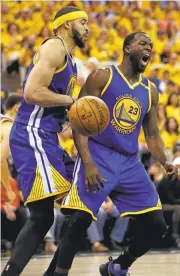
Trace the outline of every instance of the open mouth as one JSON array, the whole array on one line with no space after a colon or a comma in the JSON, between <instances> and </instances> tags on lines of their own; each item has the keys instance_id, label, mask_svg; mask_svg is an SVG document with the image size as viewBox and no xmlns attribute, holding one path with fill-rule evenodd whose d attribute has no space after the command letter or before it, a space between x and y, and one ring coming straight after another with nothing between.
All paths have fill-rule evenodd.
<instances>
[{"instance_id":1,"label":"open mouth","mask_svg":"<svg viewBox=\"0 0 180 276\"><path fill-rule=\"evenodd\" d=\"M147 65L150 59L150 55L148 54L146 54L142 56L141 58L141 62L145 67Z\"/></svg>"}]
</instances>

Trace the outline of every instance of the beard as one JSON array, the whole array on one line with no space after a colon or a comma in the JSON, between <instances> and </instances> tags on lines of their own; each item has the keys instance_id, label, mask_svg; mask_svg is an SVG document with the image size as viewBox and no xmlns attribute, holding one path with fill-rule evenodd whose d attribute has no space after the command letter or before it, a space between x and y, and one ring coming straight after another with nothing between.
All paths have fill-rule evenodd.
<instances>
[{"instance_id":1,"label":"beard","mask_svg":"<svg viewBox=\"0 0 180 276\"><path fill-rule=\"evenodd\" d=\"M84 48L85 44L85 42L83 42L82 38L78 31L74 30L73 31L73 39L76 45L80 48Z\"/></svg>"},{"instance_id":2,"label":"beard","mask_svg":"<svg viewBox=\"0 0 180 276\"><path fill-rule=\"evenodd\" d=\"M143 66L140 61L140 59L133 55L131 55L130 58L133 69L134 72L143 73L145 71L146 67L147 66Z\"/></svg>"}]
</instances>

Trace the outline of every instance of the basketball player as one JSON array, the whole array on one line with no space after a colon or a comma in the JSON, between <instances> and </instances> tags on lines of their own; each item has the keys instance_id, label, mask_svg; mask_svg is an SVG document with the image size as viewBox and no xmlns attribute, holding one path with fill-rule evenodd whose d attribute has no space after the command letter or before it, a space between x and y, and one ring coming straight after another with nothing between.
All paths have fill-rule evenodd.
<instances>
[{"instance_id":1,"label":"basketball player","mask_svg":"<svg viewBox=\"0 0 180 276\"><path fill-rule=\"evenodd\" d=\"M154 85L140 74L145 71L151 57L152 49L152 44L151 40L147 34L142 32L137 32L129 35L125 38L123 47L124 55L122 63L118 66L112 65L106 68L97 70L90 74L80 93L80 97L91 95L99 97L108 105L111 114L109 126L100 134L89 139L74 132L75 143L79 153L75 167L73 185L61 208L68 213L73 213L67 225L59 249L59 255L56 254L44 276L67 276L72 264L73 259L88 228L92 219L96 220L96 214L103 201L109 195L120 212L121 217L130 216L136 216L138 223L139 230L126 251L115 260L110 259L108 263L100 266L100 273L104 276L126 276L129 268L134 261L148 251L155 243L157 239L161 239L166 232L166 225L164 220L160 201L154 185L145 170L138 156L138 138L141 126L143 125L145 135L148 146L154 157L164 166L168 177L174 178L177 173L177 168L168 162L164 144L160 136L157 121L158 92ZM53 275L53 265L57 257L57 266Z\"/></svg>"},{"instance_id":2,"label":"basketball player","mask_svg":"<svg viewBox=\"0 0 180 276\"><path fill-rule=\"evenodd\" d=\"M17 95L10 95L6 100L4 104L5 111L5 115L0 114L0 125L1 133L0 144L0 148L1 156L0 154L1 166L1 183L4 187L6 190L6 194L10 202L14 201L15 196L14 192L12 190L10 182L10 173L9 171L7 159L10 153L9 139L10 133L13 123L14 120L17 114L18 109L20 105L21 100L21 96Z\"/></svg>"},{"instance_id":3,"label":"basketball player","mask_svg":"<svg viewBox=\"0 0 180 276\"><path fill-rule=\"evenodd\" d=\"M66 174L66 169L63 161L64 157L64 151L62 147L59 147L57 133L61 131L62 125L66 118L66 107L71 105L74 101L71 94L76 81L77 71L71 53L76 46L81 48L85 45L88 34L88 29L87 24L88 18L86 13L75 7L67 6L57 12L54 19L55 33L56 37L46 40L35 55L31 63L23 84L24 91L20 108L14 125L11 132L10 143L13 157L18 173L20 174L22 190L25 202L30 210L30 218L20 233L16 241L14 251L3 272L2 275L15 276L19 276L35 252L39 244L52 225L54 218L54 200L63 196L70 190L70 183Z\"/></svg>"}]
</instances>

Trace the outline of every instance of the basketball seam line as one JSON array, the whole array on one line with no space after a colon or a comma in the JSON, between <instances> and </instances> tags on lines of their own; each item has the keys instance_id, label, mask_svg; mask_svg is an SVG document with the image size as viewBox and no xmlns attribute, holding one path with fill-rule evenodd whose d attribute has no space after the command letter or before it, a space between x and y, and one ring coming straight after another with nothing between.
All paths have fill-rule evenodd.
<instances>
[{"instance_id":1,"label":"basketball seam line","mask_svg":"<svg viewBox=\"0 0 180 276\"><path fill-rule=\"evenodd\" d=\"M86 128L81 120L81 119L78 112L78 107L77 109L78 102L76 102L76 110L79 120L81 124L90 135L91 135L91 132Z\"/></svg>"},{"instance_id":2,"label":"basketball seam line","mask_svg":"<svg viewBox=\"0 0 180 276\"><path fill-rule=\"evenodd\" d=\"M95 117L97 123L98 133L100 132L100 131L97 118L96 119L96 115L88 100L86 99L84 100L87 102L91 109Z\"/></svg>"}]
</instances>

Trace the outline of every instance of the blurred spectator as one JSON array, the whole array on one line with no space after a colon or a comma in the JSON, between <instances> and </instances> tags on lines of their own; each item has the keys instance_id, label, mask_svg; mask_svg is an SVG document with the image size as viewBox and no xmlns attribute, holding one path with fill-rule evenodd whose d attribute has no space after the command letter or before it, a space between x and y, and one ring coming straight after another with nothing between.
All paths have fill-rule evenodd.
<instances>
[{"instance_id":1,"label":"blurred spectator","mask_svg":"<svg viewBox=\"0 0 180 276\"><path fill-rule=\"evenodd\" d=\"M8 3L3 2L1 8L2 17L3 19L1 23L2 25L1 24L2 30L1 28L2 32L5 32L6 28L6 26L9 22L13 22L13 15L10 10Z\"/></svg>"},{"instance_id":2,"label":"blurred spectator","mask_svg":"<svg viewBox=\"0 0 180 276\"><path fill-rule=\"evenodd\" d=\"M4 105L6 100L8 96L8 90L2 87L1 88L1 114L4 114Z\"/></svg>"},{"instance_id":3,"label":"blurred spectator","mask_svg":"<svg viewBox=\"0 0 180 276\"><path fill-rule=\"evenodd\" d=\"M148 171L149 175L150 175L151 179L154 183L157 189L159 183L163 178L165 176L165 172L163 167L162 167L160 163L157 162L157 163L152 164Z\"/></svg>"},{"instance_id":4,"label":"blurred spectator","mask_svg":"<svg viewBox=\"0 0 180 276\"><path fill-rule=\"evenodd\" d=\"M18 25L14 23L9 23L7 26L7 33L4 33L3 36L2 44L4 49L4 51L6 58L7 66L7 70L9 74L13 72L14 71L19 72L19 68L18 59L21 47L21 43L23 39L23 37L21 33Z\"/></svg>"},{"instance_id":5,"label":"blurred spectator","mask_svg":"<svg viewBox=\"0 0 180 276\"><path fill-rule=\"evenodd\" d=\"M99 233L101 242L102 241L104 240L104 233L103 231L105 223L108 218L108 217L112 217L116 219L115 222L115 223L110 235L111 243L114 249L120 249L119 244L122 243L125 233L128 223L129 218L120 218L120 215L118 210L109 197L107 197L107 198L102 205L97 214L97 226Z\"/></svg>"},{"instance_id":6,"label":"blurred spectator","mask_svg":"<svg viewBox=\"0 0 180 276\"><path fill-rule=\"evenodd\" d=\"M19 26L21 34L25 37L34 33L34 23L32 19L32 11L29 7L25 7L21 10L20 11L19 17L16 21L16 24Z\"/></svg>"},{"instance_id":7,"label":"blurred spectator","mask_svg":"<svg viewBox=\"0 0 180 276\"><path fill-rule=\"evenodd\" d=\"M161 78L161 82L159 87L161 92L163 93L166 92L167 88L167 85L170 80L170 74L168 70L165 70L162 75Z\"/></svg>"},{"instance_id":8,"label":"blurred spectator","mask_svg":"<svg viewBox=\"0 0 180 276\"><path fill-rule=\"evenodd\" d=\"M1 135L0 138L0 147L1 153L0 157L1 169L1 185L3 185L6 190L9 201L13 200L14 196L13 192L12 191L10 180L10 174L7 160L10 153L9 138L11 129L13 124L13 120L14 120L17 114L18 109L20 105L21 97L15 94L8 97L4 105L4 115L1 115L0 122Z\"/></svg>"},{"instance_id":9,"label":"blurred spectator","mask_svg":"<svg viewBox=\"0 0 180 276\"><path fill-rule=\"evenodd\" d=\"M48 232L45 237L44 240L45 244L44 253L48 255L50 254L54 254L56 252L57 248L57 246L55 244L55 240L53 236L51 235L51 231L48 231Z\"/></svg>"},{"instance_id":10,"label":"blurred spectator","mask_svg":"<svg viewBox=\"0 0 180 276\"><path fill-rule=\"evenodd\" d=\"M89 240L91 244L91 248L92 252L107 252L109 249L103 245L100 234L98 230L98 226L96 221L92 221L92 222L88 229L87 230L87 235Z\"/></svg>"},{"instance_id":11,"label":"blurred spectator","mask_svg":"<svg viewBox=\"0 0 180 276\"><path fill-rule=\"evenodd\" d=\"M11 204L7 204L8 199L7 197L7 193L4 187L4 186L1 185L1 238L3 241L3 246L5 247L5 251L8 249L12 250L13 246L14 243L21 229L24 225L27 219L27 215L25 207L21 204L20 203L20 199L18 185L17 181L11 177L10 181L11 187L15 195L15 198ZM11 244L10 248L7 248L7 241L11 243Z\"/></svg>"},{"instance_id":12,"label":"blurred spectator","mask_svg":"<svg viewBox=\"0 0 180 276\"><path fill-rule=\"evenodd\" d=\"M169 71L170 73L170 80L175 83L175 84L180 85L180 79L179 81L180 71L180 67L178 61L178 57L177 53L172 53L171 50L172 46L171 44L169 45L170 49L170 53L168 61L168 63L163 67L162 72L163 74L163 71Z\"/></svg>"},{"instance_id":13,"label":"blurred spectator","mask_svg":"<svg viewBox=\"0 0 180 276\"><path fill-rule=\"evenodd\" d=\"M158 31L157 34L157 41L158 42L154 43L154 50L161 58L162 61L162 56L161 56L165 48L166 43L167 45L168 39L168 38L165 31Z\"/></svg>"},{"instance_id":14,"label":"blurred spectator","mask_svg":"<svg viewBox=\"0 0 180 276\"><path fill-rule=\"evenodd\" d=\"M178 157L174 159L173 164L177 166L178 168L178 175L176 180L172 181L169 180L165 178L160 182L158 189L158 191L164 212L166 213L168 212L172 213L172 222L173 238L177 247L180 248L180 157Z\"/></svg>"},{"instance_id":15,"label":"blurred spectator","mask_svg":"<svg viewBox=\"0 0 180 276\"><path fill-rule=\"evenodd\" d=\"M21 87L18 87L16 90L16 94L20 95L21 96L23 92Z\"/></svg>"},{"instance_id":16,"label":"blurred spectator","mask_svg":"<svg viewBox=\"0 0 180 276\"><path fill-rule=\"evenodd\" d=\"M41 34L42 36L42 30L46 28L47 29L49 30L49 37L52 36L52 32L54 27L53 25L53 21L52 20L50 11L44 11L46 12L42 13L40 18L38 18L38 21L36 27L36 31L32 33L38 34L36 35Z\"/></svg>"},{"instance_id":17,"label":"blurred spectator","mask_svg":"<svg viewBox=\"0 0 180 276\"><path fill-rule=\"evenodd\" d=\"M36 49L38 49L44 41L52 36L52 32L51 31L48 27L49 26L43 26L40 31L39 34L36 39L35 44L36 45L34 45Z\"/></svg>"},{"instance_id":18,"label":"blurred spectator","mask_svg":"<svg viewBox=\"0 0 180 276\"><path fill-rule=\"evenodd\" d=\"M35 39L36 39L35 35L31 35L27 37L27 38L24 42L24 47L22 47L20 52L19 55L20 72L20 76L21 84L21 86L26 73L31 60L35 53Z\"/></svg>"},{"instance_id":19,"label":"blurred spectator","mask_svg":"<svg viewBox=\"0 0 180 276\"><path fill-rule=\"evenodd\" d=\"M105 30L103 33L102 31L96 42L96 43L90 51L90 55L95 57L100 61L107 61L111 59L111 57L112 53L111 48L107 41L108 35L108 34Z\"/></svg>"},{"instance_id":20,"label":"blurred spectator","mask_svg":"<svg viewBox=\"0 0 180 276\"><path fill-rule=\"evenodd\" d=\"M166 108L167 117L169 118L170 117L174 117L176 120L180 122L180 101L178 97L177 93L173 92L174 93L170 94Z\"/></svg>"},{"instance_id":21,"label":"blurred spectator","mask_svg":"<svg viewBox=\"0 0 180 276\"><path fill-rule=\"evenodd\" d=\"M169 62L171 54L171 46L172 46L170 42L171 41L167 41L163 48L164 48L162 53L160 54L161 62L165 64L167 64Z\"/></svg>"},{"instance_id":22,"label":"blurred spectator","mask_svg":"<svg viewBox=\"0 0 180 276\"><path fill-rule=\"evenodd\" d=\"M64 224L66 223L66 218L60 211L60 204L59 206L56 202L55 204L54 215L54 222L50 230L50 235L51 233L52 240L57 242L60 240L62 233ZM108 250L108 248L104 246L101 242L101 238L97 227L97 222L93 221L87 230L87 236L91 244L91 248L93 252L107 252Z\"/></svg>"},{"instance_id":23,"label":"blurred spectator","mask_svg":"<svg viewBox=\"0 0 180 276\"><path fill-rule=\"evenodd\" d=\"M162 138L165 144L165 145L168 149L172 149L173 148L175 144L177 139L178 139L179 132L178 131L178 125L177 120L173 117L169 117L166 122L165 125L165 129L166 130L162 131Z\"/></svg>"}]
</instances>

